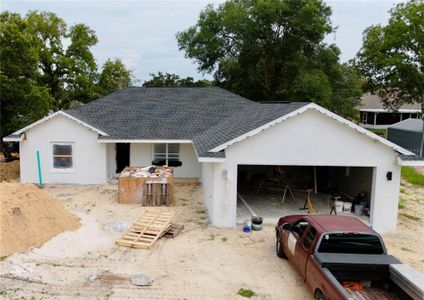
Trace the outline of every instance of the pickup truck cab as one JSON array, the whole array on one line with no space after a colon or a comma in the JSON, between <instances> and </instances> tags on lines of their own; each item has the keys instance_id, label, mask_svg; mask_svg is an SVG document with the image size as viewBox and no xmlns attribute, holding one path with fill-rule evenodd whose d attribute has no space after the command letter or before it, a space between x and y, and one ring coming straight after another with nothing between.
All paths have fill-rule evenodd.
<instances>
[{"instance_id":1,"label":"pickup truck cab","mask_svg":"<svg viewBox=\"0 0 424 300\"><path fill-rule=\"evenodd\" d=\"M379 234L354 217L321 215L293 215L280 218L276 228L276 252L279 257L287 258L297 271L316 299L322 300L345 299L423 299L422 275L406 265L401 265L401 262L392 256L388 255L383 241Z\"/></svg>"}]
</instances>

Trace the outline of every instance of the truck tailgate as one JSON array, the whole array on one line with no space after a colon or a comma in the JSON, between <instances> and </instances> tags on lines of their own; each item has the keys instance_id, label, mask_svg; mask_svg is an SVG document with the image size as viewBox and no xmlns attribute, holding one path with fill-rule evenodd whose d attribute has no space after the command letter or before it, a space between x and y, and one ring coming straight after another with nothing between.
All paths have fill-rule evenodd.
<instances>
[{"instance_id":1,"label":"truck tailgate","mask_svg":"<svg viewBox=\"0 0 424 300\"><path fill-rule=\"evenodd\" d=\"M391 264L390 267L390 278L400 287L411 297L415 300L424 299L424 275L407 265L401 264Z\"/></svg>"}]
</instances>

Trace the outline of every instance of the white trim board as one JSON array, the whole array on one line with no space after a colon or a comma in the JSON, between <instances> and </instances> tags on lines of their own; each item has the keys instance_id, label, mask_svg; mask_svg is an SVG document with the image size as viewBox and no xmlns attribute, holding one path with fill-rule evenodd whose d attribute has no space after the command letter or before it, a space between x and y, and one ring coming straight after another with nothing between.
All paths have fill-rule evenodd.
<instances>
[{"instance_id":1,"label":"white trim board","mask_svg":"<svg viewBox=\"0 0 424 300\"><path fill-rule=\"evenodd\" d=\"M20 142L24 140L24 136L22 133L19 137L13 138L4 137L3 140L5 142Z\"/></svg>"},{"instance_id":2,"label":"white trim board","mask_svg":"<svg viewBox=\"0 0 424 300\"><path fill-rule=\"evenodd\" d=\"M208 151L211 152L218 152L223 150L230 146L247 138L256 135L262 131L267 129L286 120L302 113L310 109L314 109L323 114L349 127L354 130L371 138L376 141L378 141L398 152L405 155L413 155L415 154L371 132L348 120L343 118L332 112L314 103L310 103L292 112L261 126L250 131L242 135L220 145Z\"/></svg>"},{"instance_id":3,"label":"white trim board","mask_svg":"<svg viewBox=\"0 0 424 300\"><path fill-rule=\"evenodd\" d=\"M362 112L374 112L391 113L420 113L423 111L420 109L400 109L396 110L386 109L369 109L363 108L365 109L358 109Z\"/></svg>"},{"instance_id":4,"label":"white trim board","mask_svg":"<svg viewBox=\"0 0 424 300\"><path fill-rule=\"evenodd\" d=\"M398 165L403 166L421 167L424 167L424 160L404 160L399 157L397 159Z\"/></svg>"},{"instance_id":5,"label":"white trim board","mask_svg":"<svg viewBox=\"0 0 424 300\"><path fill-rule=\"evenodd\" d=\"M58 111L56 112L46 116L43 118L25 127L13 133L14 134L20 134L32 128L49 120L59 115L66 117L89 129L94 131L101 135L106 136L108 136L108 134L84 122L70 115L63 111Z\"/></svg>"},{"instance_id":6,"label":"white trim board","mask_svg":"<svg viewBox=\"0 0 424 300\"><path fill-rule=\"evenodd\" d=\"M190 140L170 140L150 139L98 139L99 144L100 143L154 143L152 144L164 143L173 144L171 143L180 144L188 144L193 142Z\"/></svg>"}]
</instances>

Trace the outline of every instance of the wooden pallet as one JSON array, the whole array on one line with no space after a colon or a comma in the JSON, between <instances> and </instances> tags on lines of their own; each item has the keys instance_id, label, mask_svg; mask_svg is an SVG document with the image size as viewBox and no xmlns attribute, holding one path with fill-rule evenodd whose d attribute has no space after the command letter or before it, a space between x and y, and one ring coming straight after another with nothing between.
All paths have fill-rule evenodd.
<instances>
[{"instance_id":1,"label":"wooden pallet","mask_svg":"<svg viewBox=\"0 0 424 300\"><path fill-rule=\"evenodd\" d=\"M162 237L167 232L171 226L171 221L175 214L174 212L162 209L145 209L143 213L123 234L115 243L119 245L134 248L139 248L150 249L158 239Z\"/></svg>"},{"instance_id":2,"label":"wooden pallet","mask_svg":"<svg viewBox=\"0 0 424 300\"><path fill-rule=\"evenodd\" d=\"M164 233L163 237L168 238L173 238L179 234L184 228L184 225L182 224L171 223L171 225L169 229Z\"/></svg>"}]
</instances>

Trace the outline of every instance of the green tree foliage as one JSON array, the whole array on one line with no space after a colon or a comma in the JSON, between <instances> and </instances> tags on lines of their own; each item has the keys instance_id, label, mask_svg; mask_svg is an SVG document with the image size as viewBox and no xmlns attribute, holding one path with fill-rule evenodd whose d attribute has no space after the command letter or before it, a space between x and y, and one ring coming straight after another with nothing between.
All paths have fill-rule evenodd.
<instances>
[{"instance_id":1,"label":"green tree foliage","mask_svg":"<svg viewBox=\"0 0 424 300\"><path fill-rule=\"evenodd\" d=\"M180 78L180 76L176 74L158 72L157 74L152 73L149 75L153 78L144 82L143 85L145 87L202 87L211 86L214 84L210 81L206 80L202 80L194 81L193 77Z\"/></svg>"},{"instance_id":2,"label":"green tree foliage","mask_svg":"<svg viewBox=\"0 0 424 300\"><path fill-rule=\"evenodd\" d=\"M50 12L41 12L33 11L27 14L26 19L28 26L28 31L37 40L35 41L39 46L39 67L41 71L40 83L46 85L50 90L51 95L54 99L54 108L58 109L67 108L71 100L83 102L87 102L91 100L96 96L94 83L97 67L94 57L90 51L90 47L94 46L98 41L94 31L84 24L77 24L69 28L65 22L55 14ZM70 45L67 47L63 46L65 41Z\"/></svg>"},{"instance_id":3,"label":"green tree foliage","mask_svg":"<svg viewBox=\"0 0 424 300\"><path fill-rule=\"evenodd\" d=\"M350 116L356 115L354 108L359 101L362 92L358 74L354 68L339 63L339 49L333 45L328 46L322 42L325 36L333 31L330 20L331 9L320 0L230 0L215 8L210 4L201 13L197 24L177 34L179 49L185 51L185 56L196 61L200 71L214 74L215 79L219 85L253 100L313 101L343 115Z\"/></svg>"},{"instance_id":4,"label":"green tree foliage","mask_svg":"<svg viewBox=\"0 0 424 300\"><path fill-rule=\"evenodd\" d=\"M28 30L28 25L26 20L22 19L19 14L5 12L0 15L0 76L1 120L0 127L1 137L13 131L30 123L46 114L53 104L53 98L50 96L48 86L38 84L41 76L38 67L40 51L40 46L36 41L34 36Z\"/></svg>"},{"instance_id":5,"label":"green tree foliage","mask_svg":"<svg viewBox=\"0 0 424 300\"><path fill-rule=\"evenodd\" d=\"M113 60L108 59L104 64L101 71L99 76L98 87L99 94L104 95L108 94L117 90L130 86L133 82L133 78L132 71L127 69L121 60L117 59Z\"/></svg>"},{"instance_id":6,"label":"green tree foliage","mask_svg":"<svg viewBox=\"0 0 424 300\"><path fill-rule=\"evenodd\" d=\"M356 64L366 80L365 88L370 91L378 94L382 99L385 105L392 108L398 108L403 104L416 102L420 103L424 103L424 1L420 0L415 0L399 4L390 11L391 16L386 26L377 25L369 27L364 31L363 42L363 46L357 55Z\"/></svg>"},{"instance_id":7,"label":"green tree foliage","mask_svg":"<svg viewBox=\"0 0 424 300\"><path fill-rule=\"evenodd\" d=\"M120 60L108 61L104 64L102 71L98 75L96 61L90 49L98 42L94 31L84 24L76 24L70 27L54 13L33 11L22 17L18 14L5 11L0 14L0 88L1 110L1 137L6 135L35 121L45 115L50 111L69 108L71 103L86 103L102 95L127 86L131 85L131 72L127 70Z\"/></svg>"}]
</instances>

